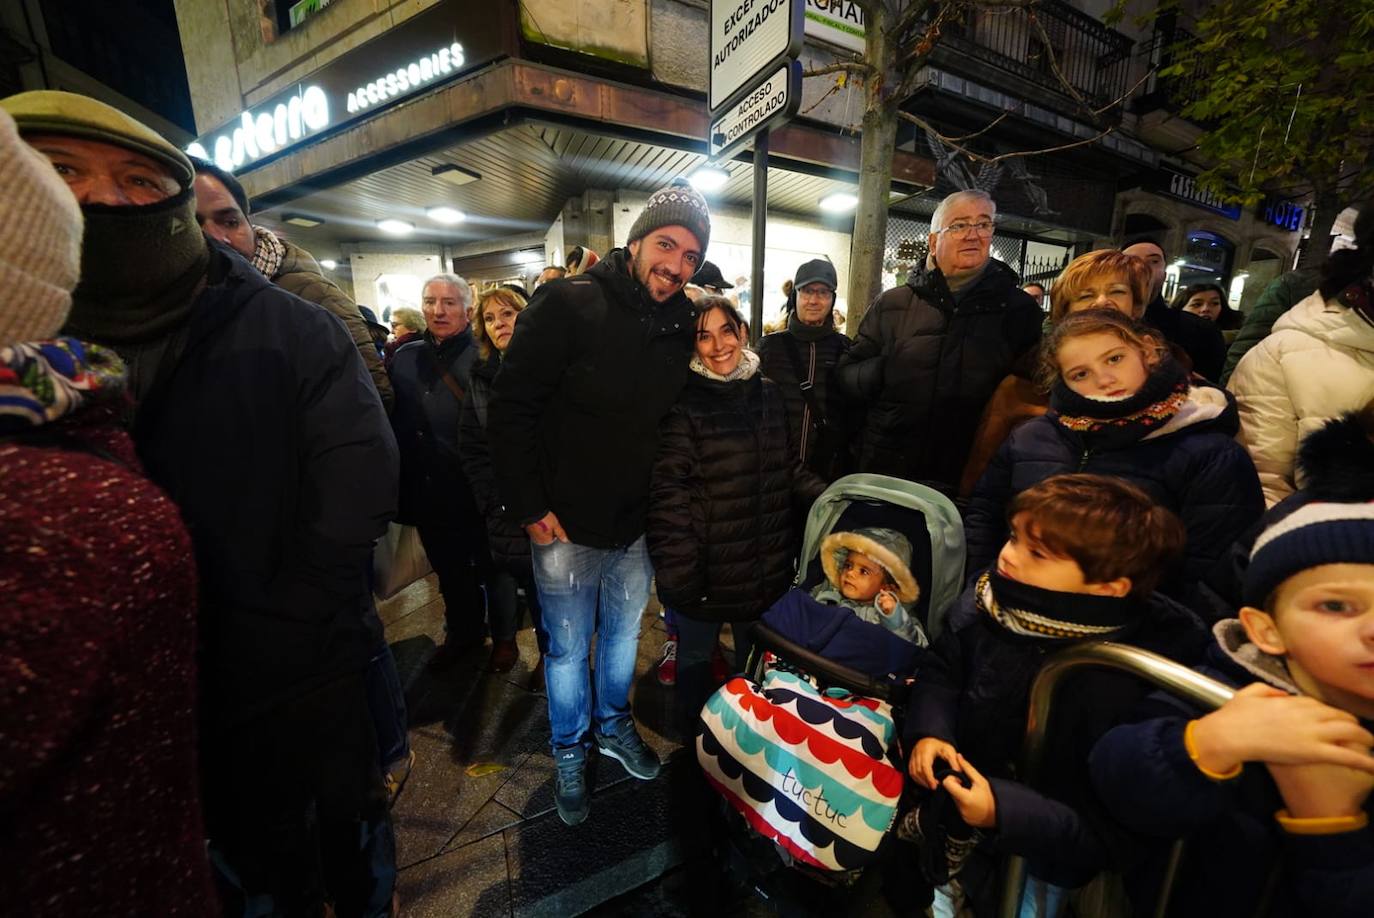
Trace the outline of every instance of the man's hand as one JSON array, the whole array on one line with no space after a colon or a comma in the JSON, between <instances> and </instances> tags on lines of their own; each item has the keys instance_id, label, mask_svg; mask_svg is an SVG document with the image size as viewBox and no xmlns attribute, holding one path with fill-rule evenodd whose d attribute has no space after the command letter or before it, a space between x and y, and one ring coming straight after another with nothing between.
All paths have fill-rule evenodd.
<instances>
[{"instance_id":1,"label":"man's hand","mask_svg":"<svg viewBox=\"0 0 1374 918\"><path fill-rule=\"evenodd\" d=\"M1300 818L1359 816L1374 787L1374 774L1338 765L1317 764L1313 765L1283 765L1269 764L1267 767L1277 786L1291 816Z\"/></svg>"},{"instance_id":2,"label":"man's hand","mask_svg":"<svg viewBox=\"0 0 1374 918\"><path fill-rule=\"evenodd\" d=\"M957 767L971 780L971 786L966 789L955 775L949 775L944 779L943 786L955 803L964 821L971 827L988 829L995 828L997 821L996 800L989 782L961 755L957 755Z\"/></svg>"},{"instance_id":3,"label":"man's hand","mask_svg":"<svg viewBox=\"0 0 1374 918\"><path fill-rule=\"evenodd\" d=\"M1374 735L1360 726L1355 716L1306 696L1294 696L1259 682L1245 687L1219 709L1195 721L1192 736L1198 763L1208 771L1223 774L1248 761L1277 765L1337 765L1374 774L1374 758L1368 750L1374 745Z\"/></svg>"},{"instance_id":4,"label":"man's hand","mask_svg":"<svg viewBox=\"0 0 1374 918\"><path fill-rule=\"evenodd\" d=\"M565 543L569 541L568 537L555 514L551 510L541 519L524 527L533 543L542 546L546 546L557 540Z\"/></svg>"},{"instance_id":5,"label":"man's hand","mask_svg":"<svg viewBox=\"0 0 1374 918\"><path fill-rule=\"evenodd\" d=\"M878 593L876 600L879 610L886 615L891 615L896 607L897 599L895 595L890 591L885 590Z\"/></svg>"},{"instance_id":6,"label":"man's hand","mask_svg":"<svg viewBox=\"0 0 1374 918\"><path fill-rule=\"evenodd\" d=\"M914 781L922 786L933 790L936 786L934 767L936 759L943 759L953 767L959 757L955 748L949 743L934 737L924 737L916 743L909 760L909 774Z\"/></svg>"}]
</instances>

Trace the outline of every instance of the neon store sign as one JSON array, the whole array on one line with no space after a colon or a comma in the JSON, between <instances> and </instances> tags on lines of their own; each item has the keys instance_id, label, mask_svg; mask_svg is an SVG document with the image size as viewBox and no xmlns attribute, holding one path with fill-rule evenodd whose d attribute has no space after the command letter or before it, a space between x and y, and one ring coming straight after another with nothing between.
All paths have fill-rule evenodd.
<instances>
[{"instance_id":1,"label":"neon store sign","mask_svg":"<svg viewBox=\"0 0 1374 918\"><path fill-rule=\"evenodd\" d=\"M318 85L298 86L293 95L245 112L215 135L202 138L186 147L187 154L215 162L222 169L231 172L295 145L327 129L347 122L369 110L375 110L458 71L466 64L462 44L456 42L347 91L343 117L339 117L325 90Z\"/></svg>"}]
</instances>

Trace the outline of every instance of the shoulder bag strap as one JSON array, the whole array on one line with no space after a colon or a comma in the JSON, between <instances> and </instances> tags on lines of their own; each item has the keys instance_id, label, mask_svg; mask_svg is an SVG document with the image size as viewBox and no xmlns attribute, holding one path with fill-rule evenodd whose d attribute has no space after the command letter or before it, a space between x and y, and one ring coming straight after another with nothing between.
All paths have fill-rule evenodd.
<instances>
[{"instance_id":1,"label":"shoulder bag strap","mask_svg":"<svg viewBox=\"0 0 1374 918\"><path fill-rule=\"evenodd\" d=\"M819 404L814 391L814 383L808 379L804 370L802 358L794 336L785 333L785 340L787 349L803 398L819 426L825 426L828 422Z\"/></svg>"}]
</instances>

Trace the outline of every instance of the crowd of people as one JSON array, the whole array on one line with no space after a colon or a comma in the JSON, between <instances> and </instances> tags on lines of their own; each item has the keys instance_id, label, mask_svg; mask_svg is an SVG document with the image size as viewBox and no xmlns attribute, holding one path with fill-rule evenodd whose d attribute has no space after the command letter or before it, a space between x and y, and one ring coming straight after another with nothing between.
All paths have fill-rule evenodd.
<instances>
[{"instance_id":1,"label":"crowd of people","mask_svg":"<svg viewBox=\"0 0 1374 918\"><path fill-rule=\"evenodd\" d=\"M686 732L725 671L745 669L752 625L794 585L805 512L827 485L854 471L925 484L956 501L967 538L966 589L931 630L917 613L910 542L882 527L831 535L813 598L900 636L918 662L899 749L910 783L887 862L928 882L892 904L902 914L994 911L996 857L1018 853L1030 861L1022 915L1053 915L1101 870L1124 872L1134 899L1147 901L1166 839L1205 838L1206 868L1175 871L1190 914L1249 914L1266 895L1271 914L1365 915L1374 894L1374 340L1374 206L1365 206L1319 274L1285 275L1244 318L1209 284L1163 299L1168 253L1153 239L1079 255L1051 284L1029 284L991 254L997 204L983 191L955 192L934 209L927 261L867 308L854 341L835 329L836 269L824 258L799 265L788 291L785 326L750 348L747 325L707 254L712 228L708 202L682 179L651 194L621 247L544 270L531 297L516 285L478 291L454 273L427 279L419 309L393 310L387 328L326 277L308 251L254 223L239 181L105 103L44 90L0 99L0 582L5 596L0 785L8 904L30 914L362 915L397 914L395 845L388 804L411 765L403 692L372 598L373 549L392 521L414 526L439 582L446 633L429 666L441 671L489 646L489 670L513 669L522 610L538 633L533 685L547 694L557 813L571 827L589 816L588 755L598 751L648 781L663 765L638 732L630 702L644 613L654 590L668 611L671 640L660 668ZM1210 714L1105 673L1075 694L1045 787L1016 782L1030 681L1049 652L1104 637L1152 650L1240 689ZM734 666L718 663L724 625L733 637Z\"/></svg>"}]
</instances>

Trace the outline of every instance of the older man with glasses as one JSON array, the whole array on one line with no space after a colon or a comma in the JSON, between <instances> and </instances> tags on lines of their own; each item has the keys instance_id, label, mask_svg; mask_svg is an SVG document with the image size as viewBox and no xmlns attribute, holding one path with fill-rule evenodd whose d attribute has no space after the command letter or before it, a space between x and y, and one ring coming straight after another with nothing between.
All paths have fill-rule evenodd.
<instances>
[{"instance_id":1,"label":"older man with glasses","mask_svg":"<svg viewBox=\"0 0 1374 918\"><path fill-rule=\"evenodd\" d=\"M919 481L954 496L983 409L1002 379L1015 369L1028 375L1044 317L1032 297L1019 288L1019 278L1013 270L990 255L996 212L995 202L983 191L960 191L945 198L933 213L927 262L909 276L905 285L882 293L865 316L853 348L841 359L836 376L843 391L868 405L859 453L859 470Z\"/></svg>"}]
</instances>

